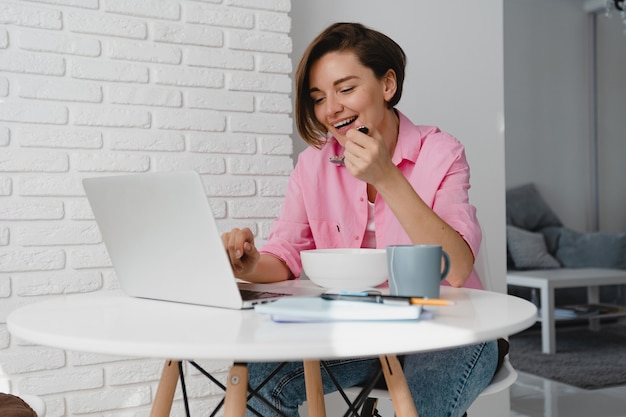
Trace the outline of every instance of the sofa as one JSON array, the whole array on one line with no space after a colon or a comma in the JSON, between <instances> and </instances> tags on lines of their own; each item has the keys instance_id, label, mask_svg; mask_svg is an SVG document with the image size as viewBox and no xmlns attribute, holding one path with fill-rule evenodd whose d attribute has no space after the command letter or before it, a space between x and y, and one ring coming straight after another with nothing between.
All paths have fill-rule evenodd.
<instances>
[{"instance_id":1,"label":"sofa","mask_svg":"<svg viewBox=\"0 0 626 417\"><path fill-rule=\"evenodd\" d=\"M580 232L564 226L558 217L545 201L534 184L530 183L508 189L506 195L507 269L512 270L567 268L591 268L626 269L626 233L614 232ZM558 289L555 296L557 306L585 302L586 294L583 288ZM601 287L601 302L616 304L625 304L622 289L617 286ZM531 299L530 290L509 286L509 293Z\"/></svg>"}]
</instances>

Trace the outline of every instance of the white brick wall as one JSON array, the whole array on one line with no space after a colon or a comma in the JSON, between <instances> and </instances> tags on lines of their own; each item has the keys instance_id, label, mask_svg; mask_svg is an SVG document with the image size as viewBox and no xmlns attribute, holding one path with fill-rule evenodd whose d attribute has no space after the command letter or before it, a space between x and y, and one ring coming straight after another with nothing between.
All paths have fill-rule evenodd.
<instances>
[{"instance_id":1,"label":"white brick wall","mask_svg":"<svg viewBox=\"0 0 626 417\"><path fill-rule=\"evenodd\" d=\"M282 201L292 164L291 75L290 0L58 0L0 1L0 388L7 379L13 392L41 395L48 405L48 416L147 417L163 364L159 360L122 358L37 346L10 336L6 327L6 317L15 308L52 297L112 289L118 284L80 182L85 177L139 172L195 169L203 175L206 191L222 231L235 226L250 226L262 243ZM209 384L203 376L189 366L188 385L194 411L205 411L220 400L219 390ZM204 364L223 379L229 363L211 362ZM183 416L181 396L178 392L172 416Z\"/></svg>"}]
</instances>

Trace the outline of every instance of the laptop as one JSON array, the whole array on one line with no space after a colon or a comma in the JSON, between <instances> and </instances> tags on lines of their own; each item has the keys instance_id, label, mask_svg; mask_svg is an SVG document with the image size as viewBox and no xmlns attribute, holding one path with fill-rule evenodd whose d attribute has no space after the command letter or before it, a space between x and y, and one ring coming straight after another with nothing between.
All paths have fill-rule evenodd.
<instances>
[{"instance_id":1,"label":"laptop","mask_svg":"<svg viewBox=\"0 0 626 417\"><path fill-rule=\"evenodd\" d=\"M310 290L292 288L291 292L278 292L256 289L270 287L271 284L250 284L242 286L234 276L199 174L192 171L136 174L83 179L83 186L122 289L128 296L234 309L251 308L258 304L270 302L287 295L313 295ZM243 295L240 286L248 288Z\"/></svg>"}]
</instances>

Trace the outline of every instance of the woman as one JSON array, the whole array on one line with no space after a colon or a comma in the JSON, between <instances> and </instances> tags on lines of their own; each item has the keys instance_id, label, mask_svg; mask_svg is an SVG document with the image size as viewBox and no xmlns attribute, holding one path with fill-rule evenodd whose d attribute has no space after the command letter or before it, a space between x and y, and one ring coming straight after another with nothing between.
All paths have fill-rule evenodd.
<instances>
[{"instance_id":1,"label":"woman","mask_svg":"<svg viewBox=\"0 0 626 417\"><path fill-rule=\"evenodd\" d=\"M299 277L302 269L299 253L305 249L339 247L385 247L392 244L440 244L451 258L451 268L446 280L450 286L480 288L480 282L473 269L474 257L480 245L481 235L474 207L468 202L469 170L462 145L453 137L434 127L415 125L394 107L400 100L404 78L406 57L399 45L383 34L356 23L338 23L330 26L311 43L301 59L296 75L296 121L300 134L311 147L302 153L290 178L285 200L279 218L274 222L267 243L258 251L250 229L234 229L221 237L237 277L253 282L275 282ZM496 370L497 346L495 341L446 351L408 355L403 358L403 369L420 417L461 416L490 381ZM260 393L286 416L298 416L297 407L306 399L302 363L292 363L285 367ZM337 380L345 387L364 383L373 373L377 359L334 360L330 366ZM250 364L250 382L254 387L275 368L275 364ZM251 404L264 416L276 415L259 400ZM331 381L323 380L326 393L335 389Z\"/></svg>"}]
</instances>

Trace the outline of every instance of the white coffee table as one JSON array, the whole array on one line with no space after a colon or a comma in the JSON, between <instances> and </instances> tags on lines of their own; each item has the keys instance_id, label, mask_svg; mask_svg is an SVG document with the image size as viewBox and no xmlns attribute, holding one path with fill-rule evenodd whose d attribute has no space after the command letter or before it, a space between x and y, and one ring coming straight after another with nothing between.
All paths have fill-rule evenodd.
<instances>
[{"instance_id":1,"label":"white coffee table","mask_svg":"<svg viewBox=\"0 0 626 417\"><path fill-rule=\"evenodd\" d=\"M551 354L556 353L555 314L555 289L562 288L587 287L587 300L589 304L599 304L599 285L626 284L626 270L594 268L560 268L556 269L518 271L508 271L506 284L539 289L541 306L540 306L538 319L541 323L542 329L542 353ZM590 325L593 329L599 329L599 321L591 318ZM604 316L622 316L626 314L621 313Z\"/></svg>"}]
</instances>

